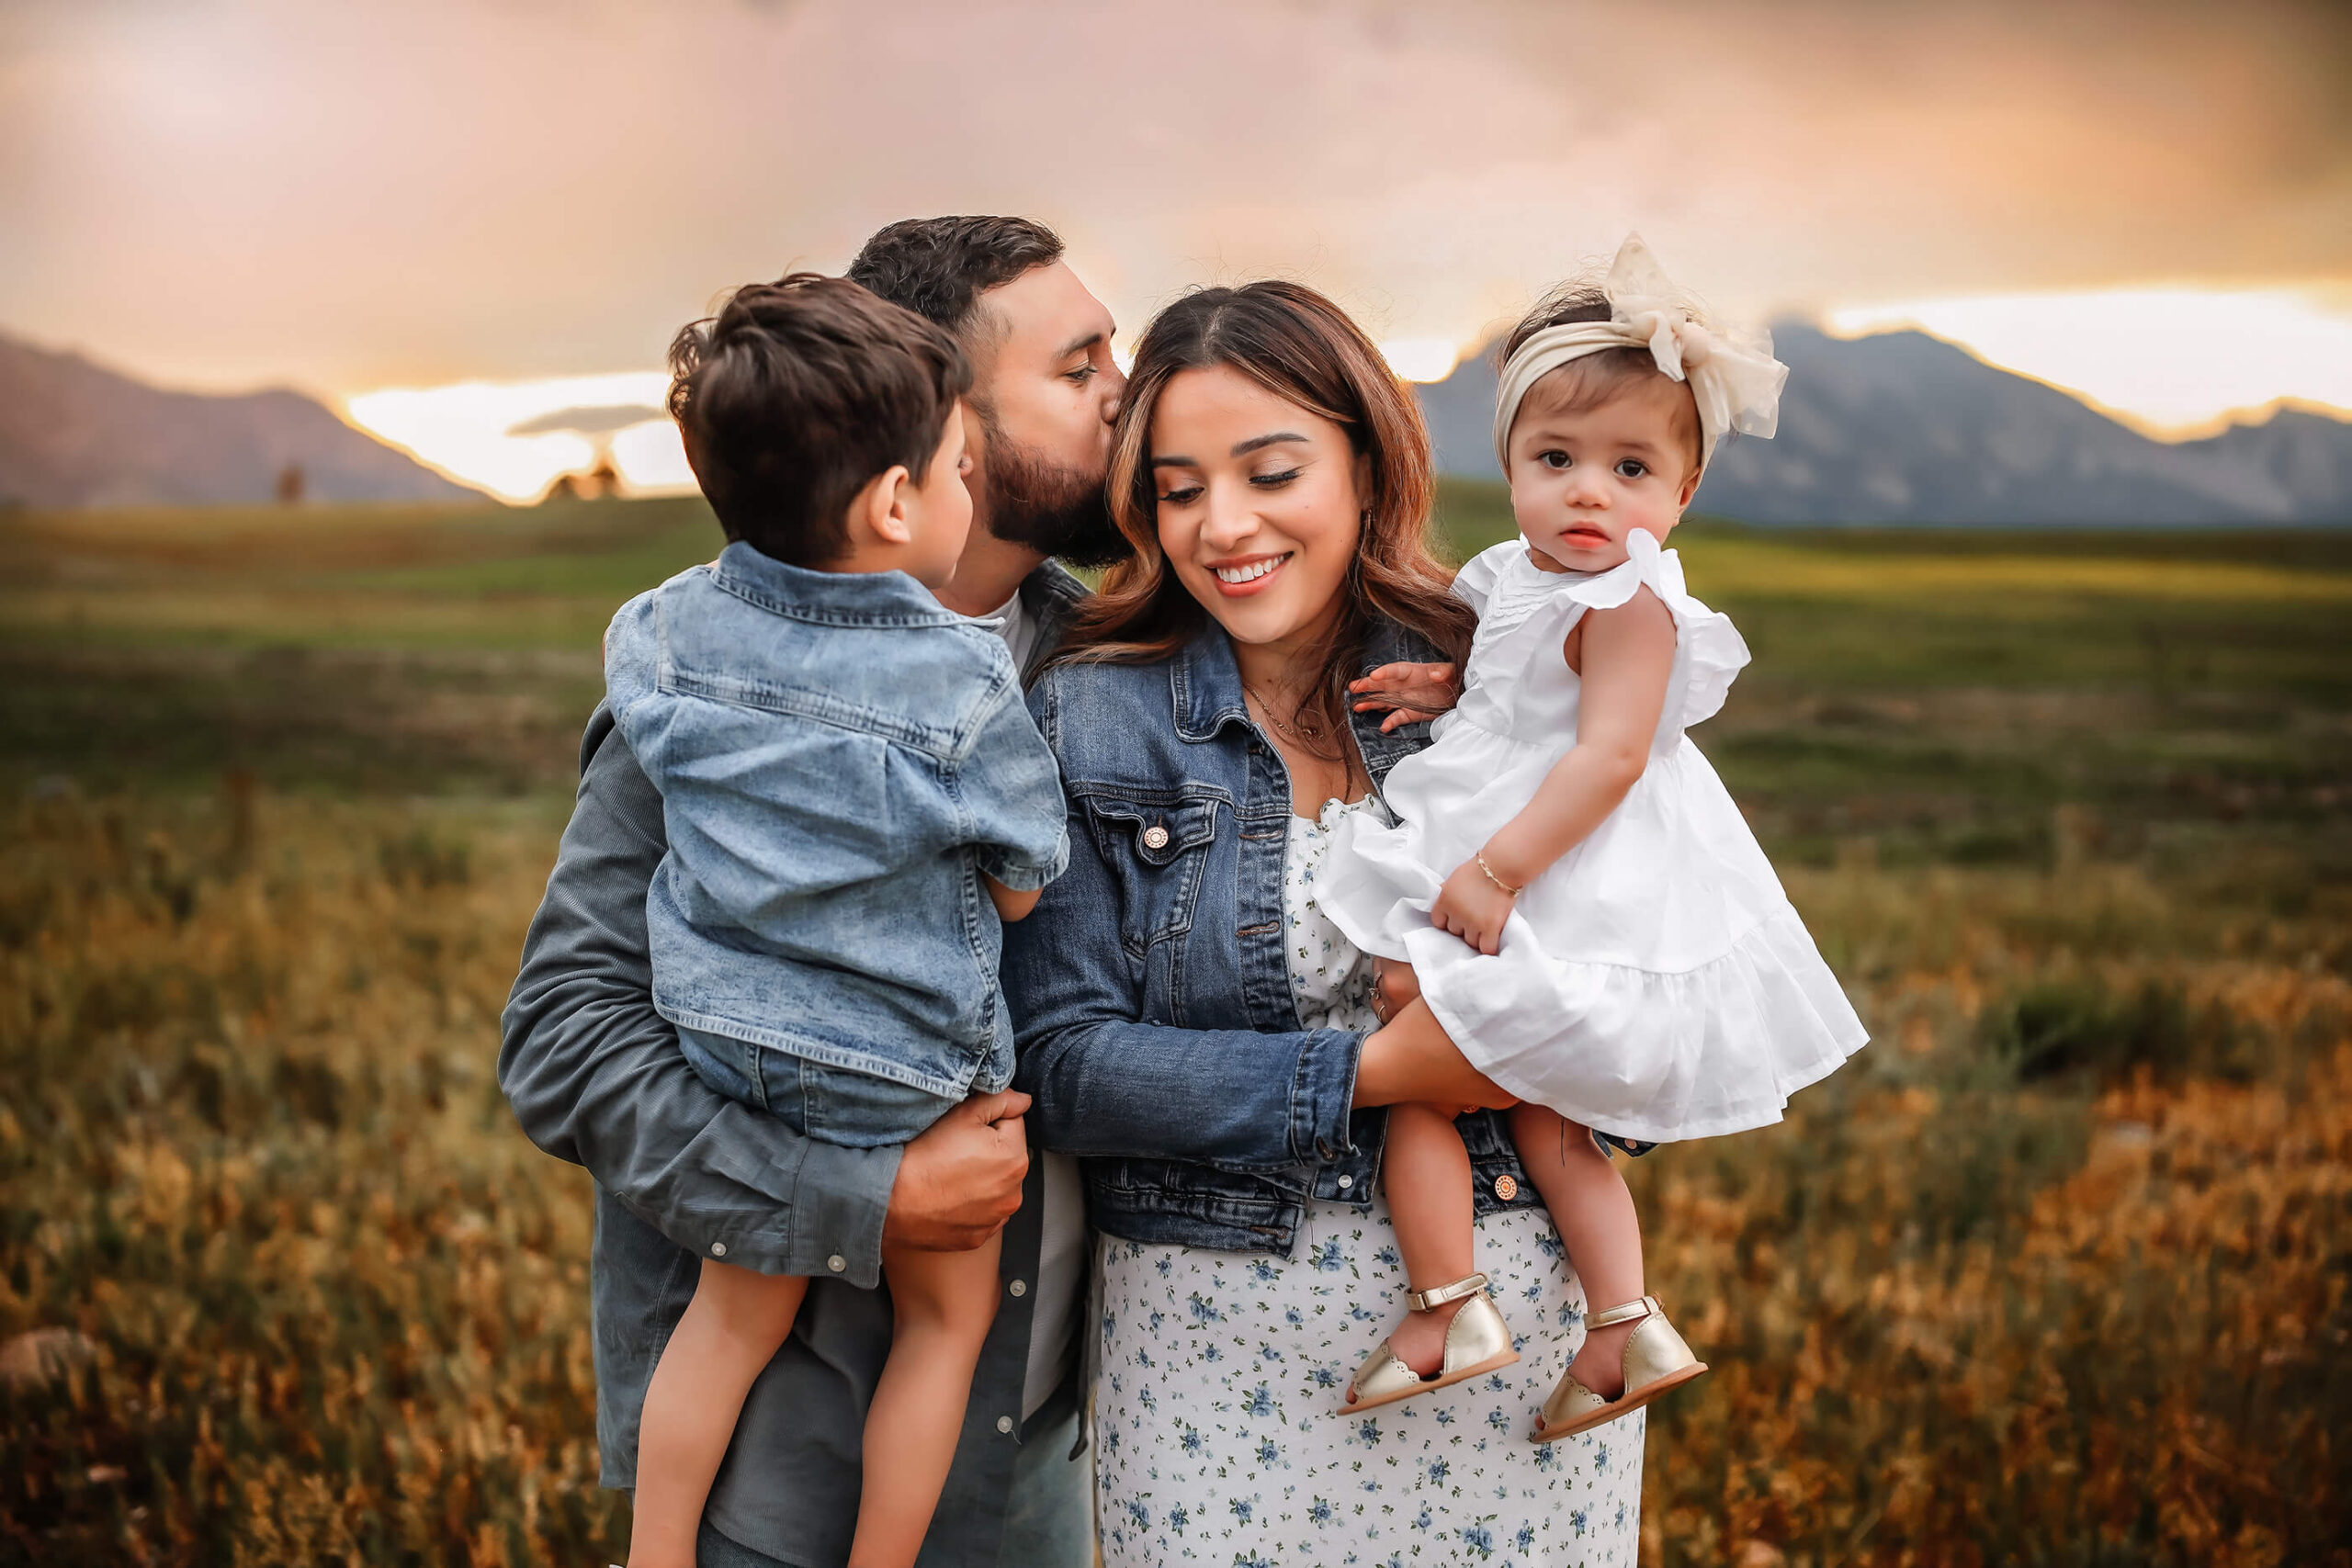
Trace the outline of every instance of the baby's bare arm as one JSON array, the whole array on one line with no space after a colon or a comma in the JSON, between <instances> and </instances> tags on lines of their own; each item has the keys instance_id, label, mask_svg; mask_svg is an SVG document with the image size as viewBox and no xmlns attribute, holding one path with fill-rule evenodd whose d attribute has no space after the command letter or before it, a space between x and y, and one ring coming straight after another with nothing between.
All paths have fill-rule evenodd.
<instances>
[{"instance_id":1,"label":"baby's bare arm","mask_svg":"<svg viewBox=\"0 0 2352 1568\"><path fill-rule=\"evenodd\" d=\"M1661 713L1677 643L1671 613L1645 586L1621 607L1589 611L1582 619L1581 698L1577 745L1552 770L1529 804L1490 839L1484 852L1488 864L1506 883L1523 886L1588 836L1619 804L1643 772Z\"/></svg>"},{"instance_id":2,"label":"baby's bare arm","mask_svg":"<svg viewBox=\"0 0 2352 1568\"><path fill-rule=\"evenodd\" d=\"M1659 720L1673 660L1676 633L1669 611L1646 586L1622 606L1588 612L1573 635L1583 686L1577 743L1546 776L1529 804L1483 845L1484 869L1475 858L1450 874L1431 911L1431 921L1485 953L1495 953L1512 902L1509 888L1522 887L1589 834L1620 804L1645 767L1649 746Z\"/></svg>"},{"instance_id":3,"label":"baby's bare arm","mask_svg":"<svg viewBox=\"0 0 2352 1568\"><path fill-rule=\"evenodd\" d=\"M1012 890L993 878L983 874L984 885L1001 920L1007 923L1016 922L1025 918L1034 908L1041 897L1042 888L1022 892Z\"/></svg>"}]
</instances>

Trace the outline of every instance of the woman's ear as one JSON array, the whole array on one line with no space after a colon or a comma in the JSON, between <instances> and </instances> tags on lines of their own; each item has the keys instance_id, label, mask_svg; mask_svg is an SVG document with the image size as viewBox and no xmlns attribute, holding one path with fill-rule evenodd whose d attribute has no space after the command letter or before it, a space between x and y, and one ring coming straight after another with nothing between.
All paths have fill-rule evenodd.
<instances>
[{"instance_id":1,"label":"woman's ear","mask_svg":"<svg viewBox=\"0 0 2352 1568\"><path fill-rule=\"evenodd\" d=\"M1352 475L1361 525L1368 525L1371 513L1376 503L1376 478L1372 454L1368 451L1355 453L1352 467Z\"/></svg>"},{"instance_id":2,"label":"woman's ear","mask_svg":"<svg viewBox=\"0 0 2352 1568\"><path fill-rule=\"evenodd\" d=\"M910 469L903 466L894 466L868 481L851 503L849 519L852 548L870 541L889 546L903 546L912 541L913 532L906 509L906 492L911 486Z\"/></svg>"}]
</instances>

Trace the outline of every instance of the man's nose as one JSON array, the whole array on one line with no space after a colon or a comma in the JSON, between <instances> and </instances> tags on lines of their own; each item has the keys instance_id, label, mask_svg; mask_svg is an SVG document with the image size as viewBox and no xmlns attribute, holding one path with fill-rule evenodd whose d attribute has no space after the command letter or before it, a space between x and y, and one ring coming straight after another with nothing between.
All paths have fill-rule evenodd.
<instances>
[{"instance_id":1,"label":"man's nose","mask_svg":"<svg viewBox=\"0 0 2352 1568\"><path fill-rule=\"evenodd\" d=\"M1115 364L1101 378L1103 389L1102 402L1102 417L1106 424L1114 422L1123 404L1127 383L1126 376L1117 369Z\"/></svg>"}]
</instances>

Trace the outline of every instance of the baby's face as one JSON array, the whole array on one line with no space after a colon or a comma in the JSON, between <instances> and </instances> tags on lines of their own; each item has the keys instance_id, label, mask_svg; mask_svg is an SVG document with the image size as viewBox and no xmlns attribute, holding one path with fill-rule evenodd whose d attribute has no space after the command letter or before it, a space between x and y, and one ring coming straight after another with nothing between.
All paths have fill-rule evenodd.
<instances>
[{"instance_id":1,"label":"baby's face","mask_svg":"<svg viewBox=\"0 0 2352 1568\"><path fill-rule=\"evenodd\" d=\"M1508 474L1515 519L1535 552L1535 563L1548 570L1590 572L1609 570L1627 559L1626 536L1638 527L1663 541L1687 507L1699 478L1687 437L1676 425L1690 417L1688 387L1661 378L1626 384L1596 406L1570 412L1547 404L1540 382L1522 405L1508 441Z\"/></svg>"}]
</instances>

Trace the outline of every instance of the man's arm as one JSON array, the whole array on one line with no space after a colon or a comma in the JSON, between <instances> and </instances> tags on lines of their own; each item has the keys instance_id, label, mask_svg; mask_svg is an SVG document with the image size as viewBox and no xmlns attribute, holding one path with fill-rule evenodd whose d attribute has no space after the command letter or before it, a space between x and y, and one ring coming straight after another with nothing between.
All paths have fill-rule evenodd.
<instances>
[{"instance_id":1,"label":"man's arm","mask_svg":"<svg viewBox=\"0 0 2352 1568\"><path fill-rule=\"evenodd\" d=\"M865 1287L876 1282L884 1231L909 1246L970 1247L987 1238L1016 1207L1026 1160L1018 1095L970 1102L907 1147L854 1151L800 1136L783 1122L712 1092L684 1059L673 1026L653 1009L644 905L664 848L662 801L601 705L588 727L580 791L503 1021L500 1082L526 1134L546 1152L585 1166L602 1187L684 1248L769 1273L840 1277Z\"/></svg>"}]
</instances>

